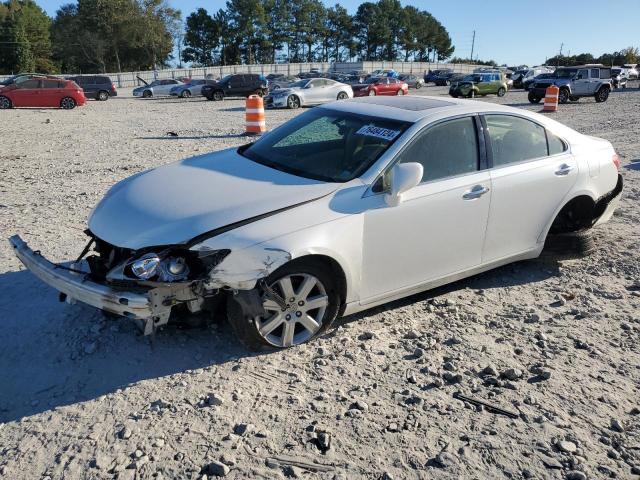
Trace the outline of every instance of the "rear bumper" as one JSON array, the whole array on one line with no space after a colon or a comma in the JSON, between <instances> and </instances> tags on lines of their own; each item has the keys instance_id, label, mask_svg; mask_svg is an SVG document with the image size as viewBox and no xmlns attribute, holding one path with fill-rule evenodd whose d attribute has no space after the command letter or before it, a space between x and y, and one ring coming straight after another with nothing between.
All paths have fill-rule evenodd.
<instances>
[{"instance_id":1,"label":"rear bumper","mask_svg":"<svg viewBox=\"0 0 640 480\"><path fill-rule=\"evenodd\" d=\"M166 305L166 293L159 289L152 289L142 293L119 290L114 289L110 286L95 282L89 279L87 274L72 272L50 262L38 252L31 249L19 236L15 235L10 238L9 242L19 260L37 277L66 296L71 303L78 301L106 311L134 319L146 320L155 318L164 320L170 313L171 305Z\"/></svg>"},{"instance_id":2,"label":"rear bumper","mask_svg":"<svg viewBox=\"0 0 640 480\"><path fill-rule=\"evenodd\" d=\"M622 175L618 174L618 180L616 186L612 191L605 195L596 202L594 212L597 219L594 226L607 222L612 216L619 203L623 189L623 180Z\"/></svg>"}]
</instances>

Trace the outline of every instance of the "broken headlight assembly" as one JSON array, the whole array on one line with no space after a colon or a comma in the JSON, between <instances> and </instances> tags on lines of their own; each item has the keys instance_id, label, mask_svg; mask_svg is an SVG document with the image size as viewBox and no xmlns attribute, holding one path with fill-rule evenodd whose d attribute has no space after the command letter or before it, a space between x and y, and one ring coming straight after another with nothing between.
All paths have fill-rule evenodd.
<instances>
[{"instance_id":1,"label":"broken headlight assembly","mask_svg":"<svg viewBox=\"0 0 640 480\"><path fill-rule=\"evenodd\" d=\"M202 279L230 253L229 249L197 252L169 248L159 253L149 252L134 257L125 263L122 272L126 278L155 282L170 283Z\"/></svg>"}]
</instances>

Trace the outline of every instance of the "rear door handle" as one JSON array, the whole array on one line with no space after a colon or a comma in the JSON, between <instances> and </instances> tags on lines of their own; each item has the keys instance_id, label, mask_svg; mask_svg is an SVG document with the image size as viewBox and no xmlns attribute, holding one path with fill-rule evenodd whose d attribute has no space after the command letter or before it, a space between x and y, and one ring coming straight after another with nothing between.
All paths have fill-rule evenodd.
<instances>
[{"instance_id":1,"label":"rear door handle","mask_svg":"<svg viewBox=\"0 0 640 480\"><path fill-rule=\"evenodd\" d=\"M476 199L489 192L490 189L481 185L476 185L470 190L464 193L462 198L465 200L471 200Z\"/></svg>"},{"instance_id":2,"label":"rear door handle","mask_svg":"<svg viewBox=\"0 0 640 480\"><path fill-rule=\"evenodd\" d=\"M560 176L565 176L569 174L573 169L573 167L567 164L563 164L558 168L560 169L556 170L555 175Z\"/></svg>"}]
</instances>

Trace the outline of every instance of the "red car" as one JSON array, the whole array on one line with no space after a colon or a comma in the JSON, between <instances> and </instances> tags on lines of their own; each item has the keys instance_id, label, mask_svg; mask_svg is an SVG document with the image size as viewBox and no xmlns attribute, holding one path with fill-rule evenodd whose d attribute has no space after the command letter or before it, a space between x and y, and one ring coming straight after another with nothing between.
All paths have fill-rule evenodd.
<instances>
[{"instance_id":1,"label":"red car","mask_svg":"<svg viewBox=\"0 0 640 480\"><path fill-rule=\"evenodd\" d=\"M61 79L41 77L39 78L29 78L12 84L5 87L0 88L0 109L5 109L17 107L49 107L67 109L72 109L79 105L85 105L86 99L83 91L75 82Z\"/></svg>"},{"instance_id":2,"label":"red car","mask_svg":"<svg viewBox=\"0 0 640 480\"><path fill-rule=\"evenodd\" d=\"M353 92L355 97L381 95L405 95L409 93L408 88L408 84L400 80L389 77L373 77L366 80L365 83L358 85L352 85Z\"/></svg>"}]
</instances>

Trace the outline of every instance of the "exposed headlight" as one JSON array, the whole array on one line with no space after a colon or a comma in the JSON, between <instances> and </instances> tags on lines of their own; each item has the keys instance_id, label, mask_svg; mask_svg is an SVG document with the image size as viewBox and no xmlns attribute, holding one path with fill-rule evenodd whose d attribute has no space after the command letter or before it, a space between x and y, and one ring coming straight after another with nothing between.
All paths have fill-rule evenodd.
<instances>
[{"instance_id":1,"label":"exposed headlight","mask_svg":"<svg viewBox=\"0 0 640 480\"><path fill-rule=\"evenodd\" d=\"M187 279L189 273L189 269L184 258L182 257L168 257L161 262L158 277L160 281L167 282L173 282L185 280Z\"/></svg>"},{"instance_id":2,"label":"exposed headlight","mask_svg":"<svg viewBox=\"0 0 640 480\"><path fill-rule=\"evenodd\" d=\"M147 280L154 276L157 272L158 268L160 264L160 259L158 255L154 253L147 253L131 264L131 270L139 279Z\"/></svg>"}]
</instances>

